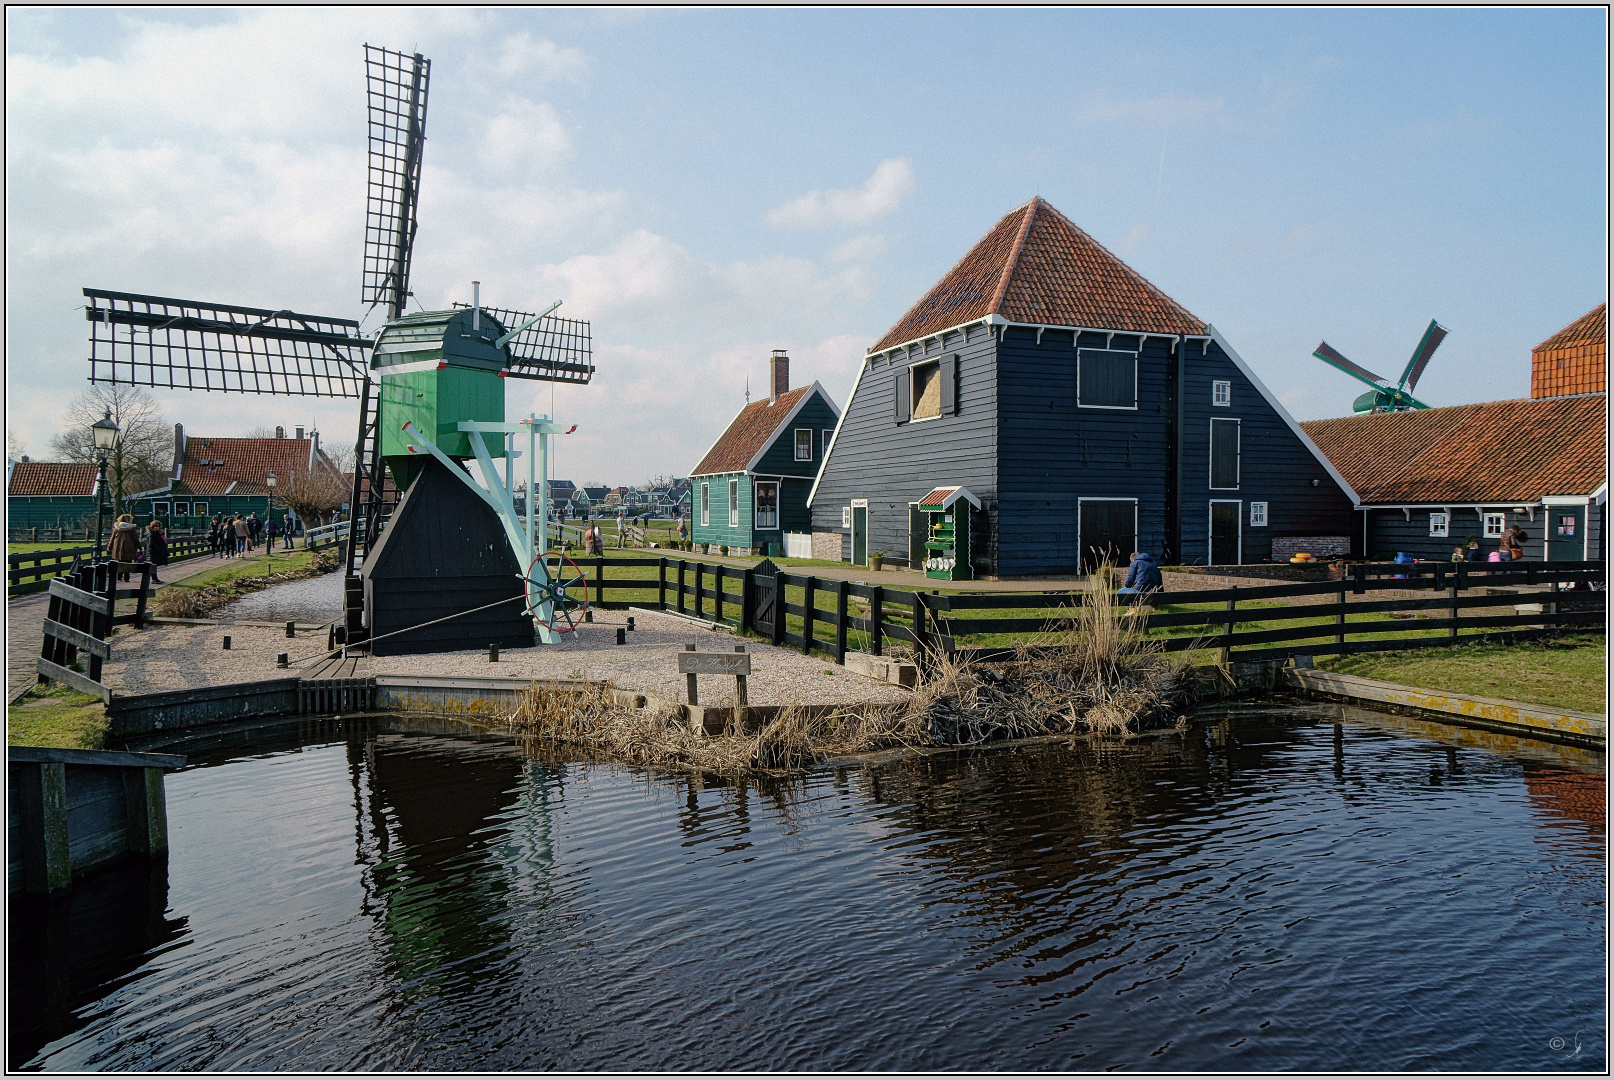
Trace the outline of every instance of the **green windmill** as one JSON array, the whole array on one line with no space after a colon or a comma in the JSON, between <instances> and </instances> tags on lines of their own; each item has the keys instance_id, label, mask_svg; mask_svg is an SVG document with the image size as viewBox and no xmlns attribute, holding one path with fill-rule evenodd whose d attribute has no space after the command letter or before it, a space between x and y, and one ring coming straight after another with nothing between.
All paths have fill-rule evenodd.
<instances>
[{"instance_id":1,"label":"green windmill","mask_svg":"<svg viewBox=\"0 0 1614 1080\"><path fill-rule=\"evenodd\" d=\"M505 388L511 378L586 385L592 376L590 324L554 316L558 301L536 315L482 306L476 282L470 302L439 311L407 311L431 64L425 57L366 45L369 153L361 299L371 313L382 307L386 321L372 337L362 333L360 320L86 288L92 382L251 394L356 398L359 410L349 534L345 613L338 635L346 645L386 637L399 644L398 624L432 611L454 621L451 636L434 644L417 634L403 651L493 643L550 640L569 627L575 589L546 566L548 438L564 431L545 416L506 421ZM407 523L418 546L440 552L434 564L406 563L394 542L390 570L379 566L388 531L396 534ZM512 495L514 440L526 439L527 507L518 517ZM510 601L491 616L476 618L469 600L493 590ZM476 460L483 483L475 483L465 465ZM492 462L505 458L503 478Z\"/></svg>"},{"instance_id":2,"label":"green windmill","mask_svg":"<svg viewBox=\"0 0 1614 1080\"><path fill-rule=\"evenodd\" d=\"M1430 407L1413 396L1412 392L1435 351L1449 332L1432 319L1398 381L1393 387L1388 380L1349 360L1323 341L1314 352L1313 356L1371 386L1372 390L1359 396L1352 405L1356 414L1425 409Z\"/></svg>"}]
</instances>

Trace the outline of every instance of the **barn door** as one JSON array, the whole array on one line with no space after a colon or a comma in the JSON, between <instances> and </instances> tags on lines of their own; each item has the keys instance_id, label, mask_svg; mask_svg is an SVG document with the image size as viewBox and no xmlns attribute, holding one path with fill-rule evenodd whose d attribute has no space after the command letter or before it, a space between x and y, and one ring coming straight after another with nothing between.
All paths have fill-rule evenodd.
<instances>
[{"instance_id":1,"label":"barn door","mask_svg":"<svg viewBox=\"0 0 1614 1080\"><path fill-rule=\"evenodd\" d=\"M1080 556L1082 573L1091 573L1098 565L1107 564L1125 566L1136 546L1136 500L1103 500L1083 499L1078 502Z\"/></svg>"},{"instance_id":2,"label":"barn door","mask_svg":"<svg viewBox=\"0 0 1614 1080\"><path fill-rule=\"evenodd\" d=\"M867 565L868 545L868 505L866 500L852 500L852 564L858 566Z\"/></svg>"},{"instance_id":3,"label":"barn door","mask_svg":"<svg viewBox=\"0 0 1614 1080\"><path fill-rule=\"evenodd\" d=\"M1551 561L1578 561L1586 558L1585 519L1585 506L1548 506L1547 559Z\"/></svg>"},{"instance_id":4,"label":"barn door","mask_svg":"<svg viewBox=\"0 0 1614 1080\"><path fill-rule=\"evenodd\" d=\"M1210 506L1210 564L1215 565L1241 565L1241 503L1237 501L1211 501Z\"/></svg>"}]
</instances>

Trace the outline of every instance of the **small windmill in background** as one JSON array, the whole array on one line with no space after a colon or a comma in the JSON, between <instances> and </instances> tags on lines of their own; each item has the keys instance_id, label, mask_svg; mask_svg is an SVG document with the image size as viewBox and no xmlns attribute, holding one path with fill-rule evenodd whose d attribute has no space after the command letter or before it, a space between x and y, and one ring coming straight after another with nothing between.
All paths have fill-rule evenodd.
<instances>
[{"instance_id":1,"label":"small windmill in background","mask_svg":"<svg viewBox=\"0 0 1614 1080\"><path fill-rule=\"evenodd\" d=\"M1425 409L1431 407L1414 397L1412 393L1434 353L1449 332L1435 320L1431 320L1398 382L1392 386L1388 380L1351 361L1324 341L1311 355L1374 388L1356 399L1353 407L1356 414Z\"/></svg>"}]
</instances>

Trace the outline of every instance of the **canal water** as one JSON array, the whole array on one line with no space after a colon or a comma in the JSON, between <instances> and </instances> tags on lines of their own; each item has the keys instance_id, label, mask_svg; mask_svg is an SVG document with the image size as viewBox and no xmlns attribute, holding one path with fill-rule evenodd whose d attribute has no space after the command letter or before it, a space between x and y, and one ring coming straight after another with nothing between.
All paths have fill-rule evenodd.
<instances>
[{"instance_id":1,"label":"canal water","mask_svg":"<svg viewBox=\"0 0 1614 1080\"><path fill-rule=\"evenodd\" d=\"M354 730L201 755L168 780L171 860L90 880L65 905L11 909L9 1065L37 1069L687 1069L1604 1070L1606 845L1602 756L1348 711L1255 710L1189 732L1117 745L1045 744L822 771L763 788L536 756L507 743L418 731Z\"/></svg>"}]
</instances>

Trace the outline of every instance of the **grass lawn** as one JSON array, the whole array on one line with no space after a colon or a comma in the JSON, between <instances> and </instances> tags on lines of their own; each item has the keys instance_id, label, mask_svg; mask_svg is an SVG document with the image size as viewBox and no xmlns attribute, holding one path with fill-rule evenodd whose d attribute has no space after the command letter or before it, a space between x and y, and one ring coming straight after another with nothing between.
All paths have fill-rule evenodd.
<instances>
[{"instance_id":1,"label":"grass lawn","mask_svg":"<svg viewBox=\"0 0 1614 1080\"><path fill-rule=\"evenodd\" d=\"M1552 640L1505 645L1479 645L1316 659L1318 668L1405 685L1553 706L1579 712L1606 713L1606 638L1601 635L1580 635Z\"/></svg>"},{"instance_id":2,"label":"grass lawn","mask_svg":"<svg viewBox=\"0 0 1614 1080\"><path fill-rule=\"evenodd\" d=\"M93 547L93 541L77 540L76 541L31 543L27 542L8 542L8 554L30 553L40 551L69 550Z\"/></svg>"},{"instance_id":3,"label":"grass lawn","mask_svg":"<svg viewBox=\"0 0 1614 1080\"><path fill-rule=\"evenodd\" d=\"M16 745L77 749L101 749L107 728L104 707L98 697L81 693L59 685L36 686L17 704L10 707L7 712L8 744Z\"/></svg>"}]
</instances>

